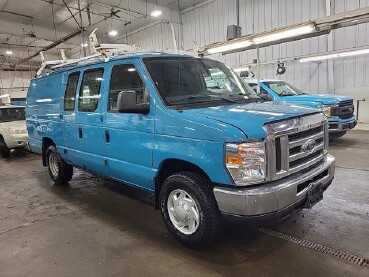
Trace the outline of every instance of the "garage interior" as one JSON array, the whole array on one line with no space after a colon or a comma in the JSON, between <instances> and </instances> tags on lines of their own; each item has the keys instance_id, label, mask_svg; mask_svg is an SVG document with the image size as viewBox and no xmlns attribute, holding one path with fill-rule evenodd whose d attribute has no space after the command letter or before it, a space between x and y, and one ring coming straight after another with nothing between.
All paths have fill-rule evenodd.
<instances>
[{"instance_id":1,"label":"garage interior","mask_svg":"<svg viewBox=\"0 0 369 277\"><path fill-rule=\"evenodd\" d=\"M369 0L363 0L145 0L0 0L0 105L26 105L28 87L44 61L80 59L91 54L89 36L96 28L96 37L101 44L109 45L116 44L153 51L197 51L212 59L220 61L235 70L259 79L276 79L285 81L308 93L352 97L358 125L341 138L329 140L329 151L336 159L336 171L334 181L324 194L324 199L311 209L301 210L277 224L259 226L240 220L228 220L216 244L208 249L194 250L184 247L173 239L163 224L160 212L153 208L154 198L152 194L77 169L67 187L54 185L40 156L28 150L14 150L9 158L0 158L0 276L241 276L369 276L369 270L369 71ZM283 39L271 39L259 45L247 45L241 48L211 53L210 49L231 44L232 40L253 37L274 30L279 35L293 26L311 22L322 29L307 35L296 34Z\"/></svg>"}]
</instances>

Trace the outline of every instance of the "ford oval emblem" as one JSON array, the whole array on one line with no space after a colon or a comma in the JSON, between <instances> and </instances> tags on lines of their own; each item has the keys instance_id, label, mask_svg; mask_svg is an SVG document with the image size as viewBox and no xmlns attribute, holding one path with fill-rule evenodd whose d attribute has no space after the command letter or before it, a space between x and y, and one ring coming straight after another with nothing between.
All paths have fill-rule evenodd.
<instances>
[{"instance_id":1,"label":"ford oval emblem","mask_svg":"<svg viewBox=\"0 0 369 277\"><path fill-rule=\"evenodd\" d=\"M306 141L302 146L302 150L307 153L309 153L313 151L316 146L316 141L314 139L310 139Z\"/></svg>"}]
</instances>

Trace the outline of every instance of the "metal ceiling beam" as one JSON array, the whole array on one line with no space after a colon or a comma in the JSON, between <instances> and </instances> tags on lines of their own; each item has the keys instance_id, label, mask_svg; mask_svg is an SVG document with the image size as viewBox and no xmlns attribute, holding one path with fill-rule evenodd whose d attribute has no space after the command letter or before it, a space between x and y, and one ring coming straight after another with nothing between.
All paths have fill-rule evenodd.
<instances>
[{"instance_id":1,"label":"metal ceiling beam","mask_svg":"<svg viewBox=\"0 0 369 277\"><path fill-rule=\"evenodd\" d=\"M68 35L61 38L45 47L44 47L39 51L32 55L19 61L16 65L16 66L29 60L38 56L41 52L45 52L75 37L79 35L82 31L82 29L80 29Z\"/></svg>"},{"instance_id":2,"label":"metal ceiling beam","mask_svg":"<svg viewBox=\"0 0 369 277\"><path fill-rule=\"evenodd\" d=\"M78 21L77 20L75 16L65 1L66 0L62 0L62 1L69 12L74 20L75 20L76 23L79 28L83 28L82 27Z\"/></svg>"},{"instance_id":3,"label":"metal ceiling beam","mask_svg":"<svg viewBox=\"0 0 369 277\"><path fill-rule=\"evenodd\" d=\"M24 17L29 19L33 19L33 17L28 15L18 13L9 11L2 10L1 12L0 10L0 13L5 13L17 16Z\"/></svg>"}]
</instances>

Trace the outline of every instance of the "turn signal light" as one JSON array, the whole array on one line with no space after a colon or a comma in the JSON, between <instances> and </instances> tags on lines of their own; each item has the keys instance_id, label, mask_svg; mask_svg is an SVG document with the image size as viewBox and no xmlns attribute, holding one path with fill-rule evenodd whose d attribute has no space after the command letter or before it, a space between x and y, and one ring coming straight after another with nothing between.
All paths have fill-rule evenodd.
<instances>
[{"instance_id":1,"label":"turn signal light","mask_svg":"<svg viewBox=\"0 0 369 277\"><path fill-rule=\"evenodd\" d=\"M226 157L226 163L229 164L233 164L242 165L243 161L242 157L238 156L234 156L228 155Z\"/></svg>"}]
</instances>

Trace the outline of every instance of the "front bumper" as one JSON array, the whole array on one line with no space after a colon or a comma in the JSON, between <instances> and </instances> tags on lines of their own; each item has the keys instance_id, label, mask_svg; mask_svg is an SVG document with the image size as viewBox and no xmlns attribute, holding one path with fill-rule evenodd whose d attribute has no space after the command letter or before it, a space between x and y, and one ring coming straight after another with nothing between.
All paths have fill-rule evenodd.
<instances>
[{"instance_id":1,"label":"front bumper","mask_svg":"<svg viewBox=\"0 0 369 277\"><path fill-rule=\"evenodd\" d=\"M9 135L9 134L3 137L6 144L6 146L10 149L18 148L22 148L26 147L28 142L29 138L27 134L14 134Z\"/></svg>"},{"instance_id":2,"label":"front bumper","mask_svg":"<svg viewBox=\"0 0 369 277\"><path fill-rule=\"evenodd\" d=\"M334 178L335 166L335 159L332 155L327 155L326 160L318 166L314 168L294 174L280 180L251 187L214 187L214 194L220 210L223 214L250 217L278 214L283 211L289 210L291 207L295 207L306 201L309 187L313 183L322 183L324 190L328 187Z\"/></svg>"},{"instance_id":3,"label":"front bumper","mask_svg":"<svg viewBox=\"0 0 369 277\"><path fill-rule=\"evenodd\" d=\"M357 119L346 122L329 122L329 133L340 132L347 131L354 128L357 124Z\"/></svg>"}]
</instances>

